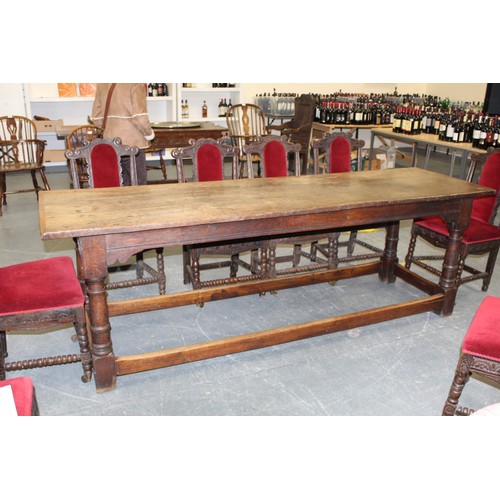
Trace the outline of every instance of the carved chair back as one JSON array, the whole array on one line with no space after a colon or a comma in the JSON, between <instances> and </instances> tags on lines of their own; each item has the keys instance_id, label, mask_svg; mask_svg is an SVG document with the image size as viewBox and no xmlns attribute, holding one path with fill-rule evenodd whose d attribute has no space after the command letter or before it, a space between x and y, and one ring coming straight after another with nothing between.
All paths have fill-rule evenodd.
<instances>
[{"instance_id":1,"label":"carved chair back","mask_svg":"<svg viewBox=\"0 0 500 500\"><path fill-rule=\"evenodd\" d=\"M301 144L289 142L287 136L265 136L257 139L242 147L247 158L249 177L253 172L253 161L257 158L262 163L262 177L282 177L288 175L289 170L293 170L295 175L300 175L300 156Z\"/></svg>"},{"instance_id":2,"label":"carved chair back","mask_svg":"<svg viewBox=\"0 0 500 500\"><path fill-rule=\"evenodd\" d=\"M321 168L320 161L320 153L322 150L325 154L326 170L329 173L351 172L351 155L352 151L357 151L357 162L356 171L362 171L362 149L365 141L352 138L349 134L337 132L329 134L325 134L322 138L313 140L311 146L313 151L314 173L318 174Z\"/></svg>"},{"instance_id":3,"label":"carved chair back","mask_svg":"<svg viewBox=\"0 0 500 500\"><path fill-rule=\"evenodd\" d=\"M192 160L193 166L193 182L214 181L221 180L230 178L235 179L239 179L239 160L240 148L226 144L223 139L209 139L190 139L187 147L174 149L171 153L176 162L178 182L186 182L185 173L185 160L188 159ZM230 159L232 167L230 176L226 172L224 166L225 159Z\"/></svg>"},{"instance_id":4,"label":"carved chair back","mask_svg":"<svg viewBox=\"0 0 500 500\"><path fill-rule=\"evenodd\" d=\"M122 170L120 160L121 156L128 156L130 160L131 185L138 185L135 158L139 148L123 145L120 138L108 139L110 138L97 138L74 150L70 149L66 151L66 156L70 162L72 181L75 188L81 188L78 166L76 160L84 160L88 171L89 186L93 188L112 187L118 187L123 185Z\"/></svg>"}]
</instances>

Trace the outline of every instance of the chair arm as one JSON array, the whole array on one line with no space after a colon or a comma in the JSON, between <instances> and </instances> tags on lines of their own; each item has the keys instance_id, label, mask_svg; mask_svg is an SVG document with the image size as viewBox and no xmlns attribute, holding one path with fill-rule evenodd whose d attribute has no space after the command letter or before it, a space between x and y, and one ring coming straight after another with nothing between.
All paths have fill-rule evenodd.
<instances>
[{"instance_id":1,"label":"chair arm","mask_svg":"<svg viewBox=\"0 0 500 500\"><path fill-rule=\"evenodd\" d=\"M32 147L34 148L37 165L43 165L43 158L46 142L45 140L37 139L22 139L20 140L16 139L14 140L0 140L0 158L4 157L17 161L18 153L19 149L22 151Z\"/></svg>"},{"instance_id":2,"label":"chair arm","mask_svg":"<svg viewBox=\"0 0 500 500\"><path fill-rule=\"evenodd\" d=\"M282 131L283 130L286 128L288 128L291 126L293 126L293 121L288 121L290 122L283 123L279 125L269 125L266 127L270 130Z\"/></svg>"},{"instance_id":3,"label":"chair arm","mask_svg":"<svg viewBox=\"0 0 500 500\"><path fill-rule=\"evenodd\" d=\"M308 131L311 127L311 124L306 124L295 128L285 128L282 130L282 134L285 135L291 135L289 134L294 133L296 134L304 131Z\"/></svg>"}]
</instances>

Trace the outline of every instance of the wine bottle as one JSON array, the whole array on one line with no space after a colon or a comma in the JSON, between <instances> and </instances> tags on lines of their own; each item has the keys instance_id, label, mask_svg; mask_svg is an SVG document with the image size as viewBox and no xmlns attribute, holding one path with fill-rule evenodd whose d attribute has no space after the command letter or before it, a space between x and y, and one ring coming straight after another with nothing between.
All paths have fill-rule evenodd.
<instances>
[{"instance_id":1,"label":"wine bottle","mask_svg":"<svg viewBox=\"0 0 500 500\"><path fill-rule=\"evenodd\" d=\"M476 121L474 125L472 139L472 145L474 148L478 148L481 135L482 121L482 116L480 115Z\"/></svg>"},{"instance_id":2,"label":"wine bottle","mask_svg":"<svg viewBox=\"0 0 500 500\"><path fill-rule=\"evenodd\" d=\"M208 108L205 100L203 101L202 110L202 118L207 118L208 114Z\"/></svg>"},{"instance_id":3,"label":"wine bottle","mask_svg":"<svg viewBox=\"0 0 500 500\"><path fill-rule=\"evenodd\" d=\"M493 119L489 119L491 120L489 122L485 128L484 149L487 149L493 145L494 130L493 125Z\"/></svg>"}]
</instances>

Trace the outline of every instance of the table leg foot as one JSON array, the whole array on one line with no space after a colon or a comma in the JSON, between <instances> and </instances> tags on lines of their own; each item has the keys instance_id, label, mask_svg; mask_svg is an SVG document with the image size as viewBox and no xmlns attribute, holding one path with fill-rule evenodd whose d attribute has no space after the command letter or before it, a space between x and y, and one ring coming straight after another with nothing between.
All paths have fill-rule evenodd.
<instances>
[{"instance_id":1,"label":"table leg foot","mask_svg":"<svg viewBox=\"0 0 500 500\"><path fill-rule=\"evenodd\" d=\"M94 358L94 376L96 387L96 391L99 393L104 392L108 392L115 389L116 385L116 356L107 356L103 357Z\"/></svg>"}]
</instances>

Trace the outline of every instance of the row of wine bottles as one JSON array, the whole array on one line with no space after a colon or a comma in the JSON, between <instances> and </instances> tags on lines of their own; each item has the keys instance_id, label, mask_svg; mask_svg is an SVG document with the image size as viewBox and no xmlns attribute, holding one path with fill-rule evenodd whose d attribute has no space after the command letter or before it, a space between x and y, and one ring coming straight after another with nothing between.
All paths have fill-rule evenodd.
<instances>
[{"instance_id":1,"label":"row of wine bottles","mask_svg":"<svg viewBox=\"0 0 500 500\"><path fill-rule=\"evenodd\" d=\"M471 143L474 148L485 149L499 146L500 128L500 117L484 115L480 113L466 113L462 111L454 112L444 112L429 110L423 110L411 108L398 108L393 119L393 131L412 135L416 134L425 133L437 135L439 139L446 142L463 143Z\"/></svg>"},{"instance_id":2,"label":"row of wine bottles","mask_svg":"<svg viewBox=\"0 0 500 500\"><path fill-rule=\"evenodd\" d=\"M228 103L226 98L222 99L221 97L218 107L218 117L226 117L227 111L232 105L231 98ZM181 119L189 119L190 113L188 100L181 100ZM208 118L208 107L204 99L201 110L201 114L202 118Z\"/></svg>"},{"instance_id":3,"label":"row of wine bottles","mask_svg":"<svg viewBox=\"0 0 500 500\"><path fill-rule=\"evenodd\" d=\"M347 102L329 101L321 101L316 107L315 114L315 121L326 124L380 125L392 123L395 107L389 103L381 103Z\"/></svg>"},{"instance_id":4,"label":"row of wine bottles","mask_svg":"<svg viewBox=\"0 0 500 500\"><path fill-rule=\"evenodd\" d=\"M166 83L148 83L148 96L151 97L165 97L169 96L169 94L168 87Z\"/></svg>"}]
</instances>

